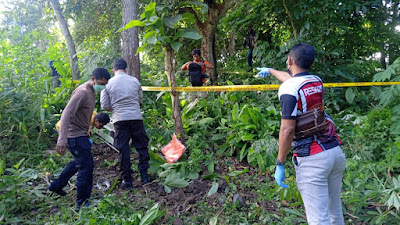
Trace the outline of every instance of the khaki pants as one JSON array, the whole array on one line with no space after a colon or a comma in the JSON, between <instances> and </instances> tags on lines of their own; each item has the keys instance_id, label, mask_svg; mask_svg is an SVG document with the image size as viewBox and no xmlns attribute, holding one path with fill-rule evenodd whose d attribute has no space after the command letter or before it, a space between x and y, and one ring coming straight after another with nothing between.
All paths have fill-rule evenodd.
<instances>
[{"instance_id":1,"label":"khaki pants","mask_svg":"<svg viewBox=\"0 0 400 225\"><path fill-rule=\"evenodd\" d=\"M296 181L305 206L307 221L310 225L316 224L321 225L345 225L342 210L342 204L340 196L341 192L343 173L346 166L346 161L345 156L340 147L340 145L331 149L306 157L297 157L293 159L296 172Z\"/></svg>"}]
</instances>

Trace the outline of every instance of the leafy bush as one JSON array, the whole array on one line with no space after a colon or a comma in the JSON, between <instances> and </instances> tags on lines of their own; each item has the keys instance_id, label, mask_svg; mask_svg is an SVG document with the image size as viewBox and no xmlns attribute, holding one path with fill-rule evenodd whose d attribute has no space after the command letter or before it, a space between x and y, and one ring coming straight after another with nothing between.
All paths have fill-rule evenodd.
<instances>
[{"instance_id":1,"label":"leafy bush","mask_svg":"<svg viewBox=\"0 0 400 225\"><path fill-rule=\"evenodd\" d=\"M22 165L25 160L23 159L16 164L9 168L6 168L4 159L0 159L0 222L4 222L8 224L15 223L25 223L32 220L31 216L29 212L33 211L38 207L42 206L46 198L46 196L42 194L42 187L36 185L39 177L38 172L32 169L23 167Z\"/></svg>"},{"instance_id":2,"label":"leafy bush","mask_svg":"<svg viewBox=\"0 0 400 225\"><path fill-rule=\"evenodd\" d=\"M367 116L359 118L356 125L355 124L352 134L348 133L349 137L345 137L348 139L348 143L351 148L350 157L355 155L360 159L364 161L379 161L385 158L386 153L387 149L391 146L395 139L395 136L391 134L392 117L391 110L387 108L380 110L373 110L369 112Z\"/></svg>"}]
</instances>

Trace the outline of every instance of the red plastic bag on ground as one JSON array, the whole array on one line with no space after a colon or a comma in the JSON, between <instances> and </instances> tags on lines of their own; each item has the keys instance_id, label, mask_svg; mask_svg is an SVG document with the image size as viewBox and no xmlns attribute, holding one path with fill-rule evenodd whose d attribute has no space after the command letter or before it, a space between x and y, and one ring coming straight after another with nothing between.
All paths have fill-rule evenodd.
<instances>
[{"instance_id":1,"label":"red plastic bag on ground","mask_svg":"<svg viewBox=\"0 0 400 225\"><path fill-rule=\"evenodd\" d=\"M173 139L161 150L165 158L168 163L174 163L181 157L183 153L186 148L181 142L177 139L175 134L173 134Z\"/></svg>"}]
</instances>

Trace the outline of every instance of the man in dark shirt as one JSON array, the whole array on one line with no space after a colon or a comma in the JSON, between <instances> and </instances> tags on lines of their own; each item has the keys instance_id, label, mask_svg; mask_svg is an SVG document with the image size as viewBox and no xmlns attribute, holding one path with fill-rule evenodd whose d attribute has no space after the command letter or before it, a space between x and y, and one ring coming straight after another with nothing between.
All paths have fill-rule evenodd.
<instances>
[{"instance_id":1,"label":"man in dark shirt","mask_svg":"<svg viewBox=\"0 0 400 225\"><path fill-rule=\"evenodd\" d=\"M244 49L247 45L249 48L249 50L247 56L247 62L249 67L250 67L248 71L250 71L249 72L253 70L253 66L252 68L253 63L252 59L253 57L253 53L255 41L255 37L256 35L255 31L251 28L249 28L248 33L245 38L243 45Z\"/></svg>"},{"instance_id":2,"label":"man in dark shirt","mask_svg":"<svg viewBox=\"0 0 400 225\"><path fill-rule=\"evenodd\" d=\"M60 80L60 76L53 64L54 60L49 61L49 64L48 64L51 70L53 81L53 88L59 87L61 83Z\"/></svg>"},{"instance_id":3,"label":"man in dark shirt","mask_svg":"<svg viewBox=\"0 0 400 225\"><path fill-rule=\"evenodd\" d=\"M97 68L92 73L92 79L77 87L72 94L70 100L66 106L61 116L59 135L57 143L57 151L60 155L64 155L67 145L74 158L65 168L58 178L51 183L48 189L62 196L67 194L62 188L67 185L70 178L78 172L77 183L77 207L80 208L82 204L89 205L88 199L90 198L92 186L94 164L91 152L91 145L89 138L88 130L90 126L92 114L95 107L95 92L100 92L108 82L110 75L106 69L102 68Z\"/></svg>"}]
</instances>

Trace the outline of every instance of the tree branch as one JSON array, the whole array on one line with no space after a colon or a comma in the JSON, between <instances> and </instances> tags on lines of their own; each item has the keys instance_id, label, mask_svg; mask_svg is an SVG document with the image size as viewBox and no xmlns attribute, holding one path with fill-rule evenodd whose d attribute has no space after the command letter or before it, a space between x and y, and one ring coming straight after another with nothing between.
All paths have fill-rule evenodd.
<instances>
[{"instance_id":1,"label":"tree branch","mask_svg":"<svg viewBox=\"0 0 400 225\"><path fill-rule=\"evenodd\" d=\"M195 19L196 26L198 27L202 27L203 25L203 23L202 23L194 9L191 7L183 7L185 8L181 8L179 11L179 13L183 13L188 12L194 15Z\"/></svg>"},{"instance_id":2,"label":"tree branch","mask_svg":"<svg viewBox=\"0 0 400 225\"><path fill-rule=\"evenodd\" d=\"M219 4L218 3L218 7L219 7L221 11L221 15L225 15L227 11L237 3L239 3L243 0L236 1L238 0L224 0L223 3Z\"/></svg>"},{"instance_id":3,"label":"tree branch","mask_svg":"<svg viewBox=\"0 0 400 225\"><path fill-rule=\"evenodd\" d=\"M295 39L297 39L297 33L296 29L294 25L293 19L286 5L285 0L282 0L284 8L285 8L286 12L287 12L290 19L291 24L292 26Z\"/></svg>"}]
</instances>

